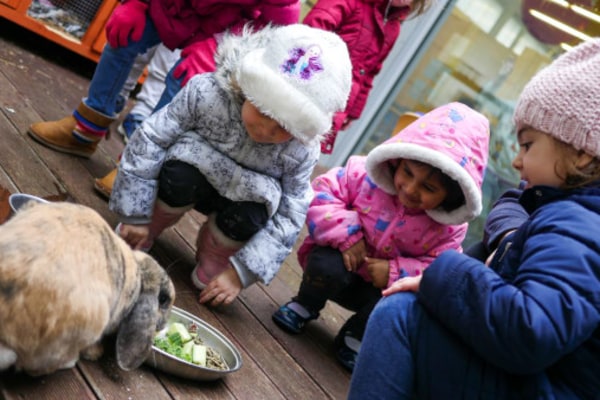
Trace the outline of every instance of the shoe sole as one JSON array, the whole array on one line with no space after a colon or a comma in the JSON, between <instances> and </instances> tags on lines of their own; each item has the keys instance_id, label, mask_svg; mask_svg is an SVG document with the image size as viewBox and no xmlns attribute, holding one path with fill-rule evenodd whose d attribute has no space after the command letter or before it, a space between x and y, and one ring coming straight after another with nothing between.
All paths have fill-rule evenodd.
<instances>
[{"instance_id":1,"label":"shoe sole","mask_svg":"<svg viewBox=\"0 0 600 400\"><path fill-rule=\"evenodd\" d=\"M38 135L34 132L30 130L26 131L32 139L43 145L56 151L77 156L88 159L92 156L93 152L91 153L74 150L61 147L47 141Z\"/></svg>"},{"instance_id":2,"label":"shoe sole","mask_svg":"<svg viewBox=\"0 0 600 400\"><path fill-rule=\"evenodd\" d=\"M98 193L107 200L110 200L111 193L112 191L107 189L106 187L100 184L98 179L94 179L94 188L97 192Z\"/></svg>"}]
</instances>

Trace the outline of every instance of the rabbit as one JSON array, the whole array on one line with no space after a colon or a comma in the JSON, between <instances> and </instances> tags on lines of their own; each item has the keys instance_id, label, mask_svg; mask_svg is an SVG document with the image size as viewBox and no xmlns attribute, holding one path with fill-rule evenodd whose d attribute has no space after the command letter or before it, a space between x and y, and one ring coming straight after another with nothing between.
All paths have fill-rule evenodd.
<instances>
[{"instance_id":1,"label":"rabbit","mask_svg":"<svg viewBox=\"0 0 600 400\"><path fill-rule=\"evenodd\" d=\"M101 338L116 331L116 359L120 369L131 370L141 365L149 354L156 331L164 328L175 297L174 285L164 269L151 256L139 251L134 251L117 235L97 212L85 206L65 202L42 204L31 202L0 227L0 372L12 366L33 376L48 374L60 369L72 368L80 357L95 360L102 356Z\"/></svg>"}]
</instances>

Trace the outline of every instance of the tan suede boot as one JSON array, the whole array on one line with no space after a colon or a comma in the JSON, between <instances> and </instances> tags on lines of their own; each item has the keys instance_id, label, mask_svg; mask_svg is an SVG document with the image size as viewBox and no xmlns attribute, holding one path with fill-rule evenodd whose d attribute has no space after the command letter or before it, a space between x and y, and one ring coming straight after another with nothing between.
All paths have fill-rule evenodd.
<instances>
[{"instance_id":1,"label":"tan suede boot","mask_svg":"<svg viewBox=\"0 0 600 400\"><path fill-rule=\"evenodd\" d=\"M101 178L96 178L94 181L94 187L98 193L107 199L111 198L110 197L116 176L117 176L118 168L115 168L108 173L108 174Z\"/></svg>"},{"instance_id":2,"label":"tan suede boot","mask_svg":"<svg viewBox=\"0 0 600 400\"><path fill-rule=\"evenodd\" d=\"M72 115L57 121L38 122L31 125L28 130L28 134L34 139L44 145L57 151L82 157L89 158L95 151L99 142L106 135L106 131L114 118L109 117L98 112L88 107L83 102L77 107L77 112L82 118L101 129L93 134L80 130L77 125L77 119Z\"/></svg>"}]
</instances>

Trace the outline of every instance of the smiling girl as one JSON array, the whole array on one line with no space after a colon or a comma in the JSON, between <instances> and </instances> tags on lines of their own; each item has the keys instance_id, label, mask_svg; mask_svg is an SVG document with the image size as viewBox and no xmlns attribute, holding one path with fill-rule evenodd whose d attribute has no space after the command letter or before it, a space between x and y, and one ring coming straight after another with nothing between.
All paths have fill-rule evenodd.
<instances>
[{"instance_id":1,"label":"smiling girl","mask_svg":"<svg viewBox=\"0 0 600 400\"><path fill-rule=\"evenodd\" d=\"M481 213L481 185L487 160L489 133L488 119L461 103L451 103L431 111L364 156L351 157L345 167L336 168L316 178L312 184L315 194L307 215L308 236L297 253L304 272L299 294L273 314L273 319L281 328L294 333L300 333L307 322L318 317L327 300L331 300L356 313L343 326L335 341L337 358L347 369L352 369L369 314L381 296L381 291L403 276L417 276L442 252L449 249L461 250L461 244L467 232L467 222Z\"/></svg>"}]
</instances>

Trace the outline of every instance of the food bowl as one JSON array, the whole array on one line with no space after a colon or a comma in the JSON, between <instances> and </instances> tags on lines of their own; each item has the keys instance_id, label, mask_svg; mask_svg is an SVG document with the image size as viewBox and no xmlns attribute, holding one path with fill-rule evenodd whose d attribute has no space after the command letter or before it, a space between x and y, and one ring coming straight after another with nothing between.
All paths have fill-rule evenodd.
<instances>
[{"instance_id":1,"label":"food bowl","mask_svg":"<svg viewBox=\"0 0 600 400\"><path fill-rule=\"evenodd\" d=\"M16 213L28 203L31 202L45 203L49 203L48 201L42 198L33 195L21 193L16 193L9 196L9 204L11 208L13 213Z\"/></svg>"},{"instance_id":2,"label":"food bowl","mask_svg":"<svg viewBox=\"0 0 600 400\"><path fill-rule=\"evenodd\" d=\"M151 352L145 362L147 365L177 376L189 379L203 381L209 381L216 380L240 369L242 365L242 361L241 354L228 338L216 329L199 318L177 307L173 307L169 315L166 327L156 335L164 335L171 324L178 322L186 326L193 324L197 325L197 335L201 338L205 345L210 346L220 354L227 365L228 369L224 370L219 370L201 366L184 360L173 355L153 345Z\"/></svg>"}]
</instances>

